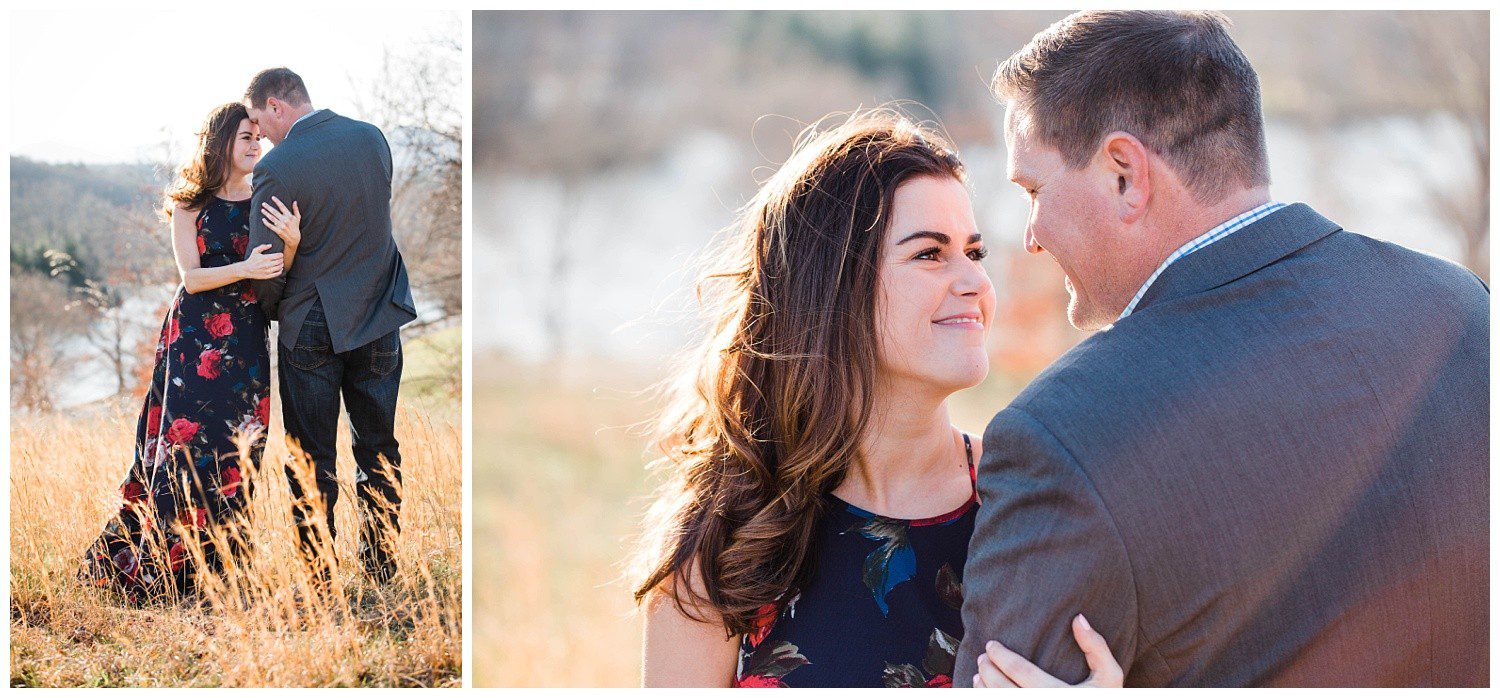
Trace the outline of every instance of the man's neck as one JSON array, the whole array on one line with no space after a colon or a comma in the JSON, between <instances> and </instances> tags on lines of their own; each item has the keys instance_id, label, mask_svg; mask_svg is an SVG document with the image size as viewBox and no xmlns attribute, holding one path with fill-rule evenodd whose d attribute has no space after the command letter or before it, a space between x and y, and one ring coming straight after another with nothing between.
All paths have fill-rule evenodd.
<instances>
[{"instance_id":1,"label":"man's neck","mask_svg":"<svg viewBox=\"0 0 1500 698\"><path fill-rule=\"evenodd\" d=\"M1179 235L1183 238L1172 246L1168 254L1207 232L1241 214L1271 201L1268 186L1236 191L1217 203L1208 206L1193 208L1185 218Z\"/></svg>"},{"instance_id":2,"label":"man's neck","mask_svg":"<svg viewBox=\"0 0 1500 698\"><path fill-rule=\"evenodd\" d=\"M311 103L297 108L291 115L293 120L293 124L318 110Z\"/></svg>"},{"instance_id":3,"label":"man's neck","mask_svg":"<svg viewBox=\"0 0 1500 698\"><path fill-rule=\"evenodd\" d=\"M1210 205L1198 204L1186 190L1178 191L1185 201L1182 205L1169 208L1168 216L1159 216L1140 239L1148 253L1137 258L1138 266L1131 279L1125 280L1118 290L1122 299L1117 310L1111 311L1117 315L1122 312L1133 296L1166 259L1183 246L1238 215L1270 201L1269 187L1239 190Z\"/></svg>"},{"instance_id":4,"label":"man's neck","mask_svg":"<svg viewBox=\"0 0 1500 698\"><path fill-rule=\"evenodd\" d=\"M1165 222L1153 236L1152 253L1140 281L1144 282L1149 275L1174 252L1183 246L1238 215L1270 201L1269 189L1265 186L1252 189L1239 190L1210 205L1203 205L1193 200L1190 192L1180 192L1187 202L1173 212L1172 220Z\"/></svg>"}]
</instances>

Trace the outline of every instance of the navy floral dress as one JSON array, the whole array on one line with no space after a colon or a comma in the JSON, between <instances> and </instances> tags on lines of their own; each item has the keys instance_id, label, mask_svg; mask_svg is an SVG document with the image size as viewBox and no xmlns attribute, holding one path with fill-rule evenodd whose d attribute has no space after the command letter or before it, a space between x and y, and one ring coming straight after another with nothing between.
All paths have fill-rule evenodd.
<instances>
[{"instance_id":1,"label":"navy floral dress","mask_svg":"<svg viewBox=\"0 0 1500 698\"><path fill-rule=\"evenodd\" d=\"M191 591L196 570L190 541L197 540L209 569L221 570L224 556L245 553L243 521L250 494L250 474L242 471L237 436L247 433L250 462L259 463L269 414L269 366L268 325L248 279L193 294L179 286L161 329L151 382L138 419L133 463L120 489L121 507L84 555L80 576L93 585L115 589L131 602L142 602ZM251 202L214 198L195 217L201 268L220 267L245 259Z\"/></svg>"},{"instance_id":2,"label":"navy floral dress","mask_svg":"<svg viewBox=\"0 0 1500 698\"><path fill-rule=\"evenodd\" d=\"M828 494L828 508L818 535L816 568L807 588L794 593L783 610L773 603L763 607L755 632L742 637L735 687L950 687L956 651L963 632L961 617L962 575L978 506L977 490L961 508L944 515L916 521L875 515ZM970 439L964 435L972 483L975 474Z\"/></svg>"}]
</instances>

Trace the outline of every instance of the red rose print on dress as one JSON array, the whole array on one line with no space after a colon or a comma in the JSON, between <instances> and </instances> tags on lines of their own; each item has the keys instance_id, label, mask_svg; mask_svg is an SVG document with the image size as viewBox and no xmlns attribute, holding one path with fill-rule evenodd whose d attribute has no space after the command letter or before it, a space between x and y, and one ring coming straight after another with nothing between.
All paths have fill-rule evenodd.
<instances>
[{"instance_id":1,"label":"red rose print on dress","mask_svg":"<svg viewBox=\"0 0 1500 698\"><path fill-rule=\"evenodd\" d=\"M172 544L168 552L168 556L169 566L171 570L176 571L180 569L185 562L186 554L185 546L180 540Z\"/></svg>"},{"instance_id":2,"label":"red rose print on dress","mask_svg":"<svg viewBox=\"0 0 1500 698\"><path fill-rule=\"evenodd\" d=\"M224 312L207 316L204 321L204 325L212 337L217 338L222 338L232 333L234 328L232 320L228 312Z\"/></svg>"},{"instance_id":3,"label":"red rose print on dress","mask_svg":"<svg viewBox=\"0 0 1500 698\"><path fill-rule=\"evenodd\" d=\"M262 425L267 425L269 421L270 401L269 396L260 399L255 412L255 416Z\"/></svg>"},{"instance_id":4,"label":"red rose print on dress","mask_svg":"<svg viewBox=\"0 0 1500 698\"><path fill-rule=\"evenodd\" d=\"M173 421L168 430L166 439L172 444L181 445L191 441L199 431L200 425L185 418L180 417Z\"/></svg>"},{"instance_id":5,"label":"red rose print on dress","mask_svg":"<svg viewBox=\"0 0 1500 698\"><path fill-rule=\"evenodd\" d=\"M736 679L733 685L736 688L783 688L787 686L780 679L768 676L752 675L747 675L742 678Z\"/></svg>"},{"instance_id":6,"label":"red rose print on dress","mask_svg":"<svg viewBox=\"0 0 1500 698\"><path fill-rule=\"evenodd\" d=\"M237 254L243 257L247 251L248 241L248 235L237 235L232 238L232 244Z\"/></svg>"},{"instance_id":7,"label":"red rose print on dress","mask_svg":"<svg viewBox=\"0 0 1500 698\"><path fill-rule=\"evenodd\" d=\"M159 435L161 426L162 412L162 408L158 405L150 408L147 416L146 433L148 438L153 438Z\"/></svg>"},{"instance_id":8,"label":"red rose print on dress","mask_svg":"<svg viewBox=\"0 0 1500 698\"><path fill-rule=\"evenodd\" d=\"M221 372L220 363L222 359L223 350L215 349L209 349L203 351L200 355L197 370L197 374L201 377L208 379L215 379L219 377Z\"/></svg>"},{"instance_id":9,"label":"red rose print on dress","mask_svg":"<svg viewBox=\"0 0 1500 698\"><path fill-rule=\"evenodd\" d=\"M236 496L238 490L241 482L241 477L239 469L234 466L229 466L224 469L221 475L221 483L220 492L223 497L230 498Z\"/></svg>"},{"instance_id":10,"label":"red rose print on dress","mask_svg":"<svg viewBox=\"0 0 1500 698\"><path fill-rule=\"evenodd\" d=\"M178 519L182 525L197 529L201 529L207 527L207 509L199 507L193 510L184 510L180 512Z\"/></svg>"},{"instance_id":11,"label":"red rose print on dress","mask_svg":"<svg viewBox=\"0 0 1500 698\"><path fill-rule=\"evenodd\" d=\"M247 303L256 303L258 298L253 286L246 284L240 295L241 300Z\"/></svg>"},{"instance_id":12,"label":"red rose print on dress","mask_svg":"<svg viewBox=\"0 0 1500 698\"><path fill-rule=\"evenodd\" d=\"M179 319L174 316L171 320L168 327L165 341L168 346L174 344L180 336L180 330Z\"/></svg>"},{"instance_id":13,"label":"red rose print on dress","mask_svg":"<svg viewBox=\"0 0 1500 698\"><path fill-rule=\"evenodd\" d=\"M136 481L132 481L125 484L122 488L122 496L127 504L136 504L144 501L146 497L146 493L143 483Z\"/></svg>"},{"instance_id":14,"label":"red rose print on dress","mask_svg":"<svg viewBox=\"0 0 1500 698\"><path fill-rule=\"evenodd\" d=\"M140 561L134 551L128 548L124 548L115 553L112 558L115 565L124 579L132 581L135 580L140 569Z\"/></svg>"},{"instance_id":15,"label":"red rose print on dress","mask_svg":"<svg viewBox=\"0 0 1500 698\"><path fill-rule=\"evenodd\" d=\"M926 682L926 687L937 688L951 688L952 684L951 677L945 674L938 674Z\"/></svg>"},{"instance_id":16,"label":"red rose print on dress","mask_svg":"<svg viewBox=\"0 0 1500 698\"><path fill-rule=\"evenodd\" d=\"M197 245L198 250L200 255L206 254L206 241L203 235L199 234L196 239Z\"/></svg>"},{"instance_id":17,"label":"red rose print on dress","mask_svg":"<svg viewBox=\"0 0 1500 698\"><path fill-rule=\"evenodd\" d=\"M757 647L770 632L778 616L778 605L774 603L768 603L759 608L755 621L754 631L750 635L748 639L752 647Z\"/></svg>"}]
</instances>

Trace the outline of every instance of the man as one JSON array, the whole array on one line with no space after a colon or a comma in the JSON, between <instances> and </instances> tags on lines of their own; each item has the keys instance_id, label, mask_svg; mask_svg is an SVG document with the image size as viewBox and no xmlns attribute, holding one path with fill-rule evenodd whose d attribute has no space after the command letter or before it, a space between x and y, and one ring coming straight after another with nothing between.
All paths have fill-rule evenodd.
<instances>
[{"instance_id":1,"label":"man","mask_svg":"<svg viewBox=\"0 0 1500 698\"><path fill-rule=\"evenodd\" d=\"M280 322L278 357L283 420L290 440L305 453L317 491L305 491L306 477L287 467L302 555L325 581L330 573L335 504L339 493L336 475L336 441L341 395L348 412L355 458L360 527L360 558L365 574L378 582L390 579L396 571L392 545L399 530L401 463L394 427L402 364L399 328L417 317L402 257L392 236L390 209L392 158L388 144L378 127L313 107L302 78L284 67L257 73L243 97L251 119L275 146L254 169L252 210L258 214L273 197L289 206L296 201L301 215L301 240L292 263L282 277L257 283L256 290L268 317ZM282 252L282 241L259 214L251 216L250 247L268 243Z\"/></svg>"},{"instance_id":2,"label":"man","mask_svg":"<svg viewBox=\"0 0 1500 698\"><path fill-rule=\"evenodd\" d=\"M1066 274L1072 324L1098 332L1059 359L989 423L979 475L982 500L964 579L964 637L954 678L1003 685L1016 654L1069 684L1090 673L1068 627L1078 613L1107 639L1130 685L1488 685L1488 289L1471 272L1450 263L1344 230L1306 205L1272 201L1257 76L1217 13L1111 11L1074 14L1043 32L999 68L993 90L1007 105L1006 133L1012 179L1031 196L1026 247L1051 254Z\"/></svg>"}]
</instances>

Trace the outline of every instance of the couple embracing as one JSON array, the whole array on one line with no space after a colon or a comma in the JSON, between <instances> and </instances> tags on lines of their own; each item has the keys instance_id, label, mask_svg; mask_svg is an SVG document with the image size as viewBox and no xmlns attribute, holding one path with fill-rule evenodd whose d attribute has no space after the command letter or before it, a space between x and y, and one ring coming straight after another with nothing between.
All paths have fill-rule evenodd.
<instances>
[{"instance_id":1,"label":"couple embracing","mask_svg":"<svg viewBox=\"0 0 1500 698\"><path fill-rule=\"evenodd\" d=\"M1097 332L1065 354L995 415L981 439L950 426L947 398L984 380L995 301L961 160L939 134L886 111L868 112L806 139L745 210L722 269L706 279L718 318L660 425L661 462L675 476L655 509L638 598L646 612L644 683L655 686L1488 685L1488 288L1465 268L1345 230L1307 205L1272 200L1258 77L1215 12L1080 12L1053 25L1001 65L992 88L1005 106L1009 176L1028 197L1027 251L1050 254L1065 274L1071 324Z\"/></svg>"},{"instance_id":2,"label":"couple embracing","mask_svg":"<svg viewBox=\"0 0 1500 698\"><path fill-rule=\"evenodd\" d=\"M360 512L360 558L365 575L379 582L395 576L394 540L399 531L401 460L394 429L402 362L399 328L416 317L404 264L392 235L389 209L393 157L379 128L313 106L301 77L284 67L257 73L241 101L218 106L203 124L194 154L167 192L164 205L181 279L159 336L152 377L137 424L134 460L120 489L122 505L84 555L81 578L136 603L189 594L200 574L244 570L250 548L248 508L269 425L271 372L269 320L280 322L278 365L281 411L289 445L302 456L286 466L301 557L318 583L331 579L334 506L338 498L336 440L341 398L349 414ZM260 139L269 139L275 147L261 158Z\"/></svg>"}]
</instances>

